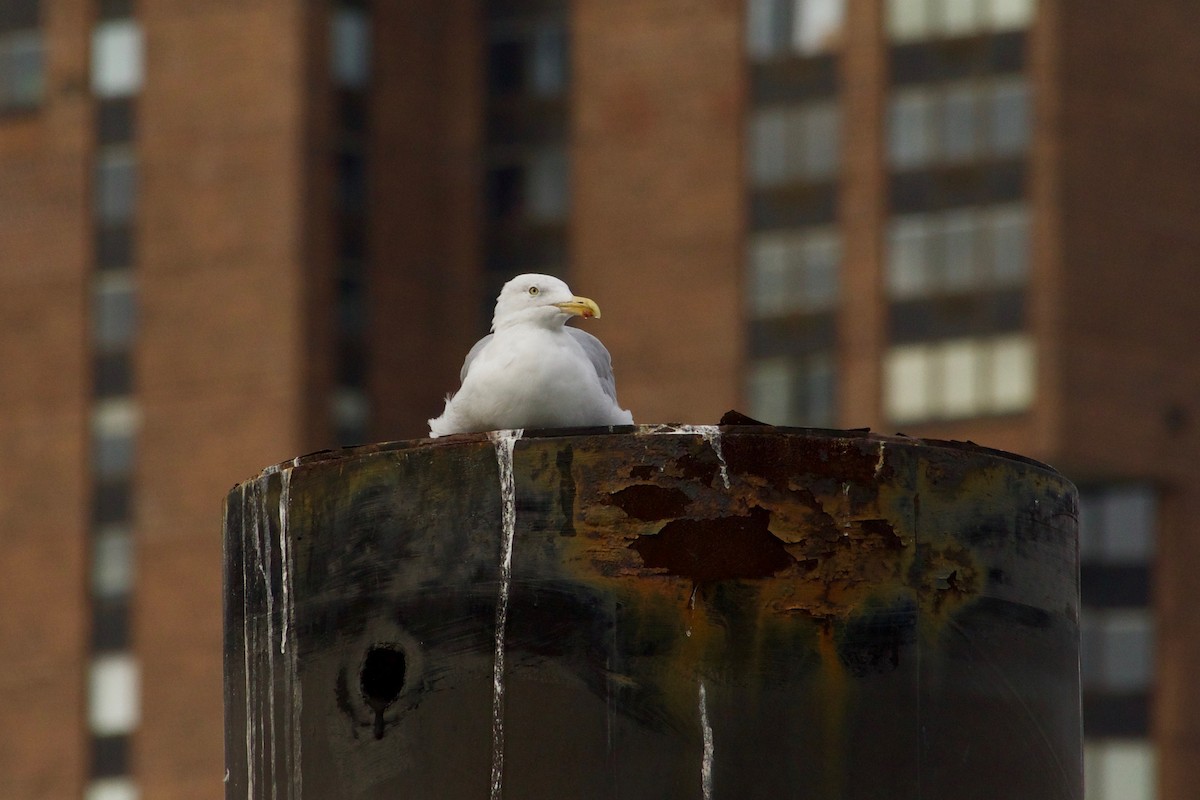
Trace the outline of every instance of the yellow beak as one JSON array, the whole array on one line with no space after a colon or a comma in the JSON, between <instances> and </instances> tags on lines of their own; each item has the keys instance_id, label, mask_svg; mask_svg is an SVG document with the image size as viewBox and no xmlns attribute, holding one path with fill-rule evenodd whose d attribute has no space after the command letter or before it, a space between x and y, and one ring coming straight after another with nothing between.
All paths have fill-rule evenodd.
<instances>
[{"instance_id":1,"label":"yellow beak","mask_svg":"<svg viewBox=\"0 0 1200 800\"><path fill-rule=\"evenodd\" d=\"M586 318L601 318L601 313L599 307L595 302L588 298L576 296L569 301L552 304L555 306L568 313Z\"/></svg>"}]
</instances>

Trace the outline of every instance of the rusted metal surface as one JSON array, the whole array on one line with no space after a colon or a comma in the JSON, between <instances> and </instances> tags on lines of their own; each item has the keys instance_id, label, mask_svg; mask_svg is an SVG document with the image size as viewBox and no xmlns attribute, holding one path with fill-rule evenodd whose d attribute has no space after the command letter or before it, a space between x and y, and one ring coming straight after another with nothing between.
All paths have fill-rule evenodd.
<instances>
[{"instance_id":1,"label":"rusted metal surface","mask_svg":"<svg viewBox=\"0 0 1200 800\"><path fill-rule=\"evenodd\" d=\"M497 444L482 434L394 443L305 457L269 470L230 493L226 523L226 684L228 797L633 798L1081 798L1075 490L1062 476L1036 462L971 446L847 432L732 425L718 429L643 428L531 433L516 441L514 455L516 524L507 576Z\"/></svg>"}]
</instances>

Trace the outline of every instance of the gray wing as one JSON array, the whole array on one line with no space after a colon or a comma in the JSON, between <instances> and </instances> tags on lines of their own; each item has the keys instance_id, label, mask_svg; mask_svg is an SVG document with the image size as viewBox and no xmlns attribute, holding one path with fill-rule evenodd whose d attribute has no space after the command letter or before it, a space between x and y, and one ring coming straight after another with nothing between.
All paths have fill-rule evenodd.
<instances>
[{"instance_id":1,"label":"gray wing","mask_svg":"<svg viewBox=\"0 0 1200 800\"><path fill-rule=\"evenodd\" d=\"M617 403L615 383L610 354L598 338L578 328L568 326L564 329L580 344L591 362L600 380L601 386L608 397Z\"/></svg>"},{"instance_id":2,"label":"gray wing","mask_svg":"<svg viewBox=\"0 0 1200 800\"><path fill-rule=\"evenodd\" d=\"M468 353L460 372L460 383L465 380L472 362L478 354L493 338L493 334L489 333L475 343Z\"/></svg>"}]
</instances>

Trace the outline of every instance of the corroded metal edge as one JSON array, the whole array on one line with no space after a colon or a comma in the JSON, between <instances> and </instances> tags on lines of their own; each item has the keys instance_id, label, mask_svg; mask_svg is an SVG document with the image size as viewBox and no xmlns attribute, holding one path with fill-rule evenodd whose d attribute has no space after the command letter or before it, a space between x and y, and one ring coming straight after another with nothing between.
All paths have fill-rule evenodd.
<instances>
[{"instance_id":1,"label":"corroded metal edge","mask_svg":"<svg viewBox=\"0 0 1200 800\"><path fill-rule=\"evenodd\" d=\"M880 434L867 428L837 429L778 426L763 424L744 424L701 426L678 423L658 423L641 425L532 429L524 430L522 439L566 438L603 435L655 436L660 435L702 435L687 429L710 428L722 435L770 435L827 438L933 448L988 455L1025 465L1054 475L1069 483L1068 479L1052 466L1027 456L966 441L911 437L901 434ZM411 449L453 446L470 443L490 444L489 433L467 433L442 437L387 441L341 448L319 450L292 458L264 468L260 474L243 482L255 481L264 476L302 466L342 459L350 459L378 453L403 451Z\"/></svg>"}]
</instances>

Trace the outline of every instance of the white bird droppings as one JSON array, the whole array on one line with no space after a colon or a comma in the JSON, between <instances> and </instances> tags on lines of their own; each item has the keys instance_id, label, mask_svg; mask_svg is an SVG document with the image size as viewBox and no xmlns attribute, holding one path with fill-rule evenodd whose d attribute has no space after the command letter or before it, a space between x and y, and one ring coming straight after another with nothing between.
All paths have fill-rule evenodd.
<instances>
[{"instance_id":1,"label":"white bird droppings","mask_svg":"<svg viewBox=\"0 0 1200 800\"><path fill-rule=\"evenodd\" d=\"M702 791L704 800L711 800L712 794L712 772L714 749L713 732L708 718L705 683L701 681L699 687L699 712L702 731L703 747L701 769Z\"/></svg>"},{"instance_id":2,"label":"white bird droppings","mask_svg":"<svg viewBox=\"0 0 1200 800\"><path fill-rule=\"evenodd\" d=\"M511 565L515 534L515 480L513 470L513 454L516 441L523 435L521 429L495 431L488 434L496 450L502 501L502 521L503 531L500 570L500 585L496 611L493 686L493 750L490 800L501 800L503 793L504 729L504 687L505 637L511 577Z\"/></svg>"}]
</instances>

